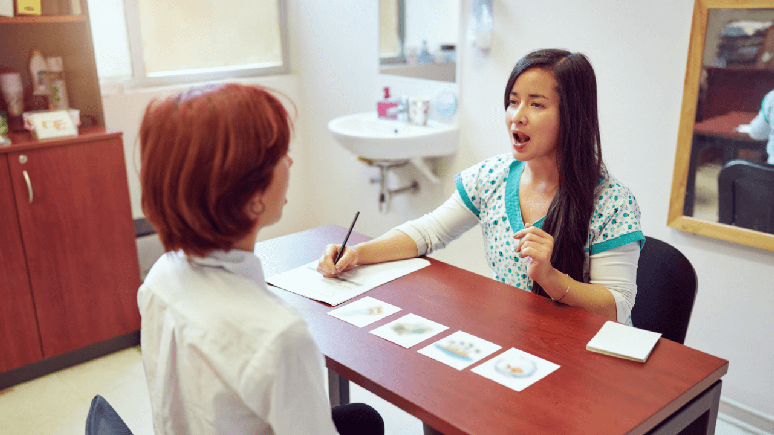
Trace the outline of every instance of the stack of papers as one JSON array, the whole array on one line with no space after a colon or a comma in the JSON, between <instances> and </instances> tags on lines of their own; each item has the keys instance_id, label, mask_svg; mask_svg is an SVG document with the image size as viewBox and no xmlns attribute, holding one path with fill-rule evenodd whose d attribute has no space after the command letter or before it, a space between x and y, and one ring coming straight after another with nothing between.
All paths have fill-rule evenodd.
<instances>
[{"instance_id":1,"label":"stack of papers","mask_svg":"<svg viewBox=\"0 0 774 435\"><path fill-rule=\"evenodd\" d=\"M630 360L641 362L645 362L662 334L636 328L611 321L607 321L599 331L588 343L586 347L587 350Z\"/></svg>"}]
</instances>

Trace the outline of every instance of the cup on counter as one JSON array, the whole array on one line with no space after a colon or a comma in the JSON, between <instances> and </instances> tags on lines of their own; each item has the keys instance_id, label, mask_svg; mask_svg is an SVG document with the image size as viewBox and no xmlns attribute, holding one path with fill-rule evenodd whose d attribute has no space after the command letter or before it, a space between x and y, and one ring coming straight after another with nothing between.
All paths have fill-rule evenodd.
<instances>
[{"instance_id":1,"label":"cup on counter","mask_svg":"<svg viewBox=\"0 0 774 435\"><path fill-rule=\"evenodd\" d=\"M427 125L428 116L429 108L429 99L421 97L413 97L409 99L409 119L411 124L423 126Z\"/></svg>"}]
</instances>

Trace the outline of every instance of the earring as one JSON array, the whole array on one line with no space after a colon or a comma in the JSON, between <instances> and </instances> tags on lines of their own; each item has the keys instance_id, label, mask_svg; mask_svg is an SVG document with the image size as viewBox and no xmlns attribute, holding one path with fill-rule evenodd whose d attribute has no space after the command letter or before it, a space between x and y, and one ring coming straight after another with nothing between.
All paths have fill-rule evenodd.
<instances>
[{"instance_id":1,"label":"earring","mask_svg":"<svg viewBox=\"0 0 774 435\"><path fill-rule=\"evenodd\" d=\"M256 201L252 201L250 205L250 208L251 212L258 216L263 213L264 209L265 211L265 206L260 198L257 201L261 205L261 209L258 211L255 210Z\"/></svg>"}]
</instances>

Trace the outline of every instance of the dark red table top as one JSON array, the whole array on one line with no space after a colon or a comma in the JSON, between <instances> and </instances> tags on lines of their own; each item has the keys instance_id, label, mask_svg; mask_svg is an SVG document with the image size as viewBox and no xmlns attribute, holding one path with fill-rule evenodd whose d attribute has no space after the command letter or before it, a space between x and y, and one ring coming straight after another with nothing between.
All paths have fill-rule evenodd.
<instances>
[{"instance_id":1,"label":"dark red table top","mask_svg":"<svg viewBox=\"0 0 774 435\"><path fill-rule=\"evenodd\" d=\"M735 131L735 128L743 124L749 124L755 117L757 113L741 112L730 112L723 115L707 119L695 124L694 129L694 134L699 134L707 136L719 137L743 141L756 142L760 142L759 140L751 138L748 133L742 133Z\"/></svg>"},{"instance_id":2,"label":"dark red table top","mask_svg":"<svg viewBox=\"0 0 774 435\"><path fill-rule=\"evenodd\" d=\"M330 369L408 412L448 435L471 433L551 433L596 434L645 433L719 380L728 371L728 361L661 338L645 364L587 351L585 346L607 320L603 317L554 302L496 281L430 258L431 266L378 287L359 297L370 296L404 309L397 314L360 329L326 314L333 307L274 287L269 287L279 296L299 309L306 319ZM469 371L478 364L460 371L418 353L418 349L459 330L502 346L502 350L483 360L480 364L513 347L560 365L558 369L519 393ZM337 226L325 226L257 243L255 252L261 258L266 276L286 271L318 259L327 243L341 243L347 230ZM368 332L409 312L450 327L447 331L407 350ZM370 238L353 232L349 240L352 245Z\"/></svg>"}]
</instances>

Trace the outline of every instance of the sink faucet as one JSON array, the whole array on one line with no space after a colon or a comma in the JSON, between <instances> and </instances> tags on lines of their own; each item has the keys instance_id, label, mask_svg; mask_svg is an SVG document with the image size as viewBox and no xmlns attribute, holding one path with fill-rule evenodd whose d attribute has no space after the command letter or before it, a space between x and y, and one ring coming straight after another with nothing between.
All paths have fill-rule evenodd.
<instances>
[{"instance_id":1,"label":"sink faucet","mask_svg":"<svg viewBox=\"0 0 774 435\"><path fill-rule=\"evenodd\" d=\"M409 100L407 96L401 96L399 105L391 108L387 109L387 115L393 115L397 114L399 120L406 122L410 122L409 115Z\"/></svg>"}]
</instances>

